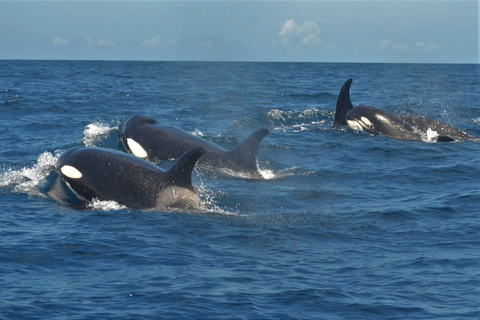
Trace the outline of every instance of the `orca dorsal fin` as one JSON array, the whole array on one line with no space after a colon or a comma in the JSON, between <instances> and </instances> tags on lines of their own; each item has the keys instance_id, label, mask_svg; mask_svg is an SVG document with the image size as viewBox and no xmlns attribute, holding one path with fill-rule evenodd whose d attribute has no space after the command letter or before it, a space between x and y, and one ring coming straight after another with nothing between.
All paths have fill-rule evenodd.
<instances>
[{"instance_id":1,"label":"orca dorsal fin","mask_svg":"<svg viewBox=\"0 0 480 320\"><path fill-rule=\"evenodd\" d=\"M204 153L204 148L198 147L190 150L183 154L168 171L167 173L171 180L174 184L176 186L187 188L193 190L191 178L194 167L196 163L199 159Z\"/></svg>"},{"instance_id":2,"label":"orca dorsal fin","mask_svg":"<svg viewBox=\"0 0 480 320\"><path fill-rule=\"evenodd\" d=\"M261 140L269 134L269 129L263 128L256 131L243 141L240 145L230 152L233 158L240 162L244 164L246 168L256 171L257 169L257 154Z\"/></svg>"},{"instance_id":3,"label":"orca dorsal fin","mask_svg":"<svg viewBox=\"0 0 480 320\"><path fill-rule=\"evenodd\" d=\"M334 124L334 128L338 128L342 126L346 126L347 124L346 119L346 115L349 111L353 109L353 106L350 97L350 89L353 79L351 78L346 81L341 90L338 96L336 108Z\"/></svg>"}]
</instances>

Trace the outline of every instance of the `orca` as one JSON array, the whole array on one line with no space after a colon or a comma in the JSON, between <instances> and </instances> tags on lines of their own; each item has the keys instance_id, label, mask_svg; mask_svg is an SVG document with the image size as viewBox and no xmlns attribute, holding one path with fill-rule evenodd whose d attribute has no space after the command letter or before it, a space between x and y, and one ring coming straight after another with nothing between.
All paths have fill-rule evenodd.
<instances>
[{"instance_id":1,"label":"orca","mask_svg":"<svg viewBox=\"0 0 480 320\"><path fill-rule=\"evenodd\" d=\"M156 163L166 160L176 159L189 149L196 147L202 147L205 152L201 159L197 162L199 166L216 168L225 174L238 177L257 179L263 178L257 166L257 154L260 142L269 133L268 129L264 128L257 131L252 134L237 147L230 151L214 143L193 135L181 129L161 124L154 119L140 115L130 117L127 121L119 125L119 130L122 142L126 150L130 153L140 158Z\"/></svg>"},{"instance_id":2,"label":"orca","mask_svg":"<svg viewBox=\"0 0 480 320\"><path fill-rule=\"evenodd\" d=\"M461 130L437 120L421 116L404 114L396 115L375 107L362 105L354 108L350 98L350 89L353 79L349 78L344 84L338 96L334 122L334 128L346 126L358 131L364 131L393 138L405 140L415 140L429 142L461 141L474 138Z\"/></svg>"},{"instance_id":3,"label":"orca","mask_svg":"<svg viewBox=\"0 0 480 320\"><path fill-rule=\"evenodd\" d=\"M55 168L58 177L48 194L58 202L78 208L86 209L94 200L107 201L114 201L123 206L136 210L155 210L176 209L203 212L208 211L207 207L198 196L194 190L191 179L192 171L196 162L204 153L203 148L195 148L188 151L177 160L167 172L147 161L126 153L110 149L89 147L76 147L68 150L61 155L57 161ZM72 201L72 194L76 196L76 200ZM69 190L64 189L65 184Z\"/></svg>"}]
</instances>

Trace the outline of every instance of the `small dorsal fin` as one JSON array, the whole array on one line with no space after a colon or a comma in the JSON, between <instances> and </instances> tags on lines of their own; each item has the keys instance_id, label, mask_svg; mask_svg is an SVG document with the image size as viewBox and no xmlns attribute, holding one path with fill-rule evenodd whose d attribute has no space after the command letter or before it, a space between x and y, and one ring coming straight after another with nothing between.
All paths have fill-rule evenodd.
<instances>
[{"instance_id":1,"label":"small dorsal fin","mask_svg":"<svg viewBox=\"0 0 480 320\"><path fill-rule=\"evenodd\" d=\"M204 154L204 148L198 147L190 150L183 154L168 171L168 174L174 185L194 190L193 189L191 179L192 172L196 163L200 157Z\"/></svg>"},{"instance_id":2,"label":"small dorsal fin","mask_svg":"<svg viewBox=\"0 0 480 320\"><path fill-rule=\"evenodd\" d=\"M352 83L353 79L351 78L346 81L341 90L338 96L335 115L334 126L336 128L347 125L346 119L346 115L349 111L353 109L353 106L350 97L350 87Z\"/></svg>"},{"instance_id":3,"label":"small dorsal fin","mask_svg":"<svg viewBox=\"0 0 480 320\"><path fill-rule=\"evenodd\" d=\"M257 154L261 140L269 134L269 130L265 128L262 128L253 133L241 143L238 147L231 151L232 157L244 164L246 168L256 171L257 169Z\"/></svg>"}]
</instances>

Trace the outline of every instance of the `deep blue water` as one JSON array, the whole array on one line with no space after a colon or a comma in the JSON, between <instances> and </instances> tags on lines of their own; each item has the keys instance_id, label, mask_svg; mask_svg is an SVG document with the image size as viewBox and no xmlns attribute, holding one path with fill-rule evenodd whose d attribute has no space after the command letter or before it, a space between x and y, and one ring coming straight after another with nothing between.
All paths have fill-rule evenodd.
<instances>
[{"instance_id":1,"label":"deep blue water","mask_svg":"<svg viewBox=\"0 0 480 320\"><path fill-rule=\"evenodd\" d=\"M479 65L268 63L134 62L30 61L0 61L0 283L1 287L0 318L5 319L471 319L480 317L480 142L472 141L453 143L429 143L397 140L346 129L332 129L336 97L346 79L354 78L351 94L354 105L369 104L391 111L425 115L453 125L475 136L480 136L480 88ZM89 211L77 211L61 205L45 196L45 180L59 155L70 147L81 145L119 148L117 125L134 114L142 114L183 129L231 149L251 133L264 126L270 130L259 149L259 167L270 178L262 181L243 180L196 170L193 180L199 194L216 213L145 212L119 208L110 203L95 203Z\"/></svg>"}]
</instances>

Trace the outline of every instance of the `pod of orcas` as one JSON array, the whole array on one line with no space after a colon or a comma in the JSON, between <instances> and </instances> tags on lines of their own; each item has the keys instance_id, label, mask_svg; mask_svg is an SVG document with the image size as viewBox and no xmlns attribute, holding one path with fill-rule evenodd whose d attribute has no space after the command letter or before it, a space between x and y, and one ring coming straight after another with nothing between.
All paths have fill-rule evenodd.
<instances>
[{"instance_id":1,"label":"pod of orcas","mask_svg":"<svg viewBox=\"0 0 480 320\"><path fill-rule=\"evenodd\" d=\"M56 163L53 180L47 194L56 201L74 208L87 209L94 200L111 201L135 210L156 210L175 209L207 213L209 209L197 194L192 184L192 173L195 166L212 168L230 176L252 179L263 179L257 164L257 155L260 143L269 133L268 129L263 128L253 133L233 150L228 150L216 144L174 127L163 125L154 119L137 114L118 126L118 130L127 153L110 149L93 147L77 147L69 149L60 156ZM420 116L402 114L396 115L372 106L361 106L353 107L350 97L350 89L353 79L347 79L338 96L333 127L338 128L345 126L355 130L368 132L398 139L432 142L461 141L474 138L464 132L440 121ZM167 172L155 164L167 160L177 160Z\"/></svg>"}]
</instances>

